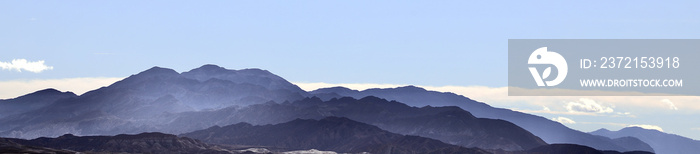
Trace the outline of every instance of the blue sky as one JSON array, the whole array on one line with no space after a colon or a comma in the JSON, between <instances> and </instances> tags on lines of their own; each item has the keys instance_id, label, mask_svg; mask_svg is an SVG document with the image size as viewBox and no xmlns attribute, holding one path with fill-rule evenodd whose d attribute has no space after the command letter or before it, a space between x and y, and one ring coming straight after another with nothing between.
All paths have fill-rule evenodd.
<instances>
[{"instance_id":1,"label":"blue sky","mask_svg":"<svg viewBox=\"0 0 700 154\"><path fill-rule=\"evenodd\" d=\"M35 73L24 71L0 70L0 81L35 80L48 80L74 78L122 78L155 66L167 67L182 72L207 64L216 64L230 69L257 68L267 69L293 82L308 83L370 83L395 85L452 86L470 86L503 87L507 85L507 39L556 39L560 38L583 39L697 39L700 34L700 14L698 1L591 1L579 2L557 1L381 1L183 1L0 1L0 62L9 62L16 58L42 62L53 69ZM647 114L649 118L638 116L632 120L660 125L665 129L700 140L700 124L669 124L665 119L651 118L655 113L662 113L670 118L698 117L700 110L687 110L680 105L678 111L657 111L642 107L632 106L628 111L640 115ZM527 110L542 109L541 105L493 100L500 107ZM605 116L576 116L575 120L606 122ZM589 130L607 125L586 125L579 123L570 127ZM558 100L558 107L547 106L554 110L580 98ZM548 118L555 118L564 115L547 113L542 115ZM617 105L616 111L625 111L624 105Z\"/></svg>"}]
</instances>

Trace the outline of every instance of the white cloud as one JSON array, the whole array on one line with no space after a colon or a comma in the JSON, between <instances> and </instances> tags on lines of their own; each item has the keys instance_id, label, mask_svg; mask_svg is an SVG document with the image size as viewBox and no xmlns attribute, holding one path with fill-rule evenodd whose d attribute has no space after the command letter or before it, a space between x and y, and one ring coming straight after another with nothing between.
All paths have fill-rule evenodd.
<instances>
[{"instance_id":1,"label":"white cloud","mask_svg":"<svg viewBox=\"0 0 700 154\"><path fill-rule=\"evenodd\" d=\"M33 92L44 89L48 88L52 88L57 89L63 91L70 91L75 93L79 95L91 90L99 88L103 86L107 86L115 82L124 79L122 78L101 78L75 78L57 79L35 80L24 80L4 81L0 81L0 99L4 99L13 98Z\"/></svg>"},{"instance_id":2,"label":"white cloud","mask_svg":"<svg viewBox=\"0 0 700 154\"><path fill-rule=\"evenodd\" d=\"M4 70L14 70L20 72L23 70L30 71L30 72L39 73L46 70L50 70L54 67L45 65L43 60L36 61L32 62L25 59L14 59L10 62L0 62L0 67Z\"/></svg>"},{"instance_id":3,"label":"white cloud","mask_svg":"<svg viewBox=\"0 0 700 154\"><path fill-rule=\"evenodd\" d=\"M545 106L541 106L543 107L543 111L551 111L551 109Z\"/></svg>"},{"instance_id":4,"label":"white cloud","mask_svg":"<svg viewBox=\"0 0 700 154\"><path fill-rule=\"evenodd\" d=\"M579 102L569 102L566 106L567 111L570 112L577 112L596 113L612 113L613 111L612 107L607 107L595 102L594 100L586 98L581 98L580 97Z\"/></svg>"},{"instance_id":5,"label":"white cloud","mask_svg":"<svg viewBox=\"0 0 700 154\"><path fill-rule=\"evenodd\" d=\"M596 116L601 116L595 113L579 112L558 111L554 111L545 109L541 110L529 110L513 108L510 108L510 110L526 113L535 114L547 114L566 115L577 115Z\"/></svg>"},{"instance_id":6,"label":"white cloud","mask_svg":"<svg viewBox=\"0 0 700 154\"><path fill-rule=\"evenodd\" d=\"M576 122L571 119L564 117L558 117L554 118L551 118L551 120L564 124L576 124Z\"/></svg>"},{"instance_id":7,"label":"white cloud","mask_svg":"<svg viewBox=\"0 0 700 154\"><path fill-rule=\"evenodd\" d=\"M654 125L637 124L636 124L632 125L628 125L627 127L638 127L646 129L655 130L657 130L663 132L663 129L661 127Z\"/></svg>"},{"instance_id":8,"label":"white cloud","mask_svg":"<svg viewBox=\"0 0 700 154\"><path fill-rule=\"evenodd\" d=\"M669 109L674 110L678 110L678 109L674 104L673 102L668 99L662 99L661 102L666 103L664 104L668 105Z\"/></svg>"}]
</instances>

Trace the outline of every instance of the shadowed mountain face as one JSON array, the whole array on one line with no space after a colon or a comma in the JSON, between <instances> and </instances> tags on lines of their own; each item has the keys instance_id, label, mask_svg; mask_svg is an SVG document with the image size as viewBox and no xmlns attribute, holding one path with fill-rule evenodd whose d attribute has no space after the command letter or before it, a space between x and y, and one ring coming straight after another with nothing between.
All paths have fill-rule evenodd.
<instances>
[{"instance_id":1,"label":"shadowed mountain face","mask_svg":"<svg viewBox=\"0 0 700 154\"><path fill-rule=\"evenodd\" d=\"M368 96L375 96L386 99L399 101L408 105L420 107L425 106L457 106L473 114L477 117L497 119L502 119L516 124L541 138L548 143L564 143L584 145L592 147L596 149L620 151L654 151L642 142L637 145L630 145L629 142L618 143L618 141L605 137L593 135L571 129L557 122L538 116L500 108L495 108L483 103L475 101L463 96L452 93L445 93L426 90L418 87L410 86L385 89L369 89L362 91L353 90L342 87L324 88L309 92L313 95L320 97L325 100L346 96L356 98L360 98Z\"/></svg>"},{"instance_id":2,"label":"shadowed mountain face","mask_svg":"<svg viewBox=\"0 0 700 154\"><path fill-rule=\"evenodd\" d=\"M62 97L45 97L46 93L57 93L55 92L39 92L9 101L29 100L36 104L46 104L30 111L0 118L0 136L24 138L34 138L44 136L56 136L67 133L82 135L96 134L109 135L128 133L137 133L151 131L159 131L161 126L167 124L183 112L192 112L206 110L214 110L234 106L244 106L272 101L282 102L288 100L297 100L303 98L307 93L296 86L277 76L266 71L257 69L235 70L228 70L212 65L206 65L181 74L170 69L155 67L129 77L106 87L91 91L77 97L71 94L66 94ZM3 104L20 104L17 102L3 102ZM178 131L169 133L183 133Z\"/></svg>"},{"instance_id":3,"label":"shadowed mountain face","mask_svg":"<svg viewBox=\"0 0 700 154\"><path fill-rule=\"evenodd\" d=\"M291 103L271 103L252 105L245 108L231 108L217 111L192 113L177 120L174 124L183 124L168 126L172 128L188 127L188 125L218 125L245 122L259 125L281 123L298 118L307 119L319 119L330 116L346 117L361 122L377 126L382 129L392 132L407 135L414 135L436 139L451 144L488 149L523 150L547 144L545 142L523 129L507 121L490 119L476 118L468 112L456 107L425 107L421 108L411 107L401 103L369 96L359 100L348 97L323 101L318 98L309 98ZM210 119L216 117L221 120L214 123L201 124L205 122L198 119Z\"/></svg>"},{"instance_id":4,"label":"shadowed mountain face","mask_svg":"<svg viewBox=\"0 0 700 154\"><path fill-rule=\"evenodd\" d=\"M688 138L672 134L669 134L655 130L650 130L637 127L629 127L616 131L612 131L605 129L600 129L590 133L591 134L615 138L634 137L649 144L657 153L664 154L689 154L696 153L700 152L700 141L695 140Z\"/></svg>"},{"instance_id":5,"label":"shadowed mountain face","mask_svg":"<svg viewBox=\"0 0 700 154\"><path fill-rule=\"evenodd\" d=\"M289 122L273 125L254 126L247 123L242 123L220 127L216 126L207 129L184 134L180 135L202 140L209 143L226 144L234 144L258 146L266 146L282 148L293 150L296 149L315 149L357 153L361 152L380 153L422 153L439 152L445 150L450 150L456 153L487 153L478 149L470 149L452 145L446 144L437 140L415 136L406 136L393 133L386 131L374 126L354 121L347 118L332 117L328 117L320 120L307 120L297 119Z\"/></svg>"},{"instance_id":6,"label":"shadowed mountain face","mask_svg":"<svg viewBox=\"0 0 700 154\"><path fill-rule=\"evenodd\" d=\"M571 144L550 144L552 145L547 145L531 149L526 151L520 152L515 152L522 154L652 154L654 153L643 151L631 151L627 152L609 151L602 151L586 146Z\"/></svg>"},{"instance_id":7,"label":"shadowed mountain face","mask_svg":"<svg viewBox=\"0 0 700 154\"><path fill-rule=\"evenodd\" d=\"M32 93L15 98L11 99L0 100L0 118L29 111L44 107L58 100L68 98L77 97L78 96L71 92L61 92L55 89L45 89Z\"/></svg>"},{"instance_id":8,"label":"shadowed mountain face","mask_svg":"<svg viewBox=\"0 0 700 154\"><path fill-rule=\"evenodd\" d=\"M51 153L56 154L73 154L77 153L75 151L65 150L60 150L43 147L31 146L23 145L12 141L12 139L0 138L0 153L21 153L25 154L38 153L47 154Z\"/></svg>"},{"instance_id":9,"label":"shadowed mountain face","mask_svg":"<svg viewBox=\"0 0 700 154\"><path fill-rule=\"evenodd\" d=\"M142 133L135 135L99 136L86 136L80 137L69 134L61 136L57 138L46 138L44 137L30 140L16 139L5 139L19 144L40 147L46 147L56 149L65 149L82 152L115 152L138 153L229 153L221 149L207 145L197 140L177 136L169 134L155 133Z\"/></svg>"}]
</instances>

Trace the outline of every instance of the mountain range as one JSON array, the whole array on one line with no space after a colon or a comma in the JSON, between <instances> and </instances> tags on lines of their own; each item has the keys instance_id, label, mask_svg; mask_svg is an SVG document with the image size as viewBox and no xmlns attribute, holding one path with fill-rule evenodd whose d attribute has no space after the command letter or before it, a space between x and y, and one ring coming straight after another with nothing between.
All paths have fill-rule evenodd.
<instances>
[{"instance_id":1,"label":"mountain range","mask_svg":"<svg viewBox=\"0 0 700 154\"><path fill-rule=\"evenodd\" d=\"M356 91L341 87L320 89L315 91L307 92L282 78L267 71L258 69L229 70L215 65L206 65L181 73L165 68L155 67L133 75L115 83L78 96L72 93L49 89L39 91L12 99L0 100L0 110L7 111L0 115L0 136L25 139L66 136L63 134L97 135L138 134L144 132L161 132L169 134L178 134L231 125L258 127L272 126L296 121L303 119L321 121L330 116L343 117L355 122L372 126L384 131L404 136L424 138L437 141L429 144L438 143L490 150L522 151L540 147L547 147L549 143L567 143L583 145L602 150L627 151L655 151L650 146L634 137L607 137L589 134L574 130L542 117L505 109L495 108L460 95L430 91L412 86L387 89L371 89L363 91Z\"/></svg>"},{"instance_id":2,"label":"mountain range","mask_svg":"<svg viewBox=\"0 0 700 154\"><path fill-rule=\"evenodd\" d=\"M346 117L353 120L373 125L385 130L399 134L421 136L440 140L446 143L469 147L476 147L484 149L523 150L545 145L545 142L523 129L507 121L491 119L477 118L458 107L410 107L404 104L375 97L369 96L358 100L348 97L323 101L317 97L307 98L290 103L269 103L252 105L245 108L235 108L213 111L192 113L172 123L185 125L173 125L168 127L175 128L186 127L186 125L217 125L221 124L245 122L257 125L283 123L297 118L306 119L321 119L329 116ZM220 117L221 121L209 124L199 119L207 119L212 117Z\"/></svg>"},{"instance_id":3,"label":"mountain range","mask_svg":"<svg viewBox=\"0 0 700 154\"><path fill-rule=\"evenodd\" d=\"M271 125L260 125L256 126L246 123L240 123L223 127L215 126L210 128L189 133L182 134L181 136L198 139L209 143L222 144L236 144L258 146L268 146L282 148L286 148L291 150L302 149L314 149L327 150L344 153L359 153L363 152L376 153L442 153L446 152L453 153L489 153L479 149L471 149L453 145L447 144L437 140L422 137L406 135L402 135L383 130L378 127L354 121L347 118L339 117L327 117L319 120L312 120L296 119L289 122Z\"/></svg>"},{"instance_id":4,"label":"mountain range","mask_svg":"<svg viewBox=\"0 0 700 154\"><path fill-rule=\"evenodd\" d=\"M175 136L175 135L159 133L142 133L134 135L124 135L124 134L113 136L75 136L71 134L67 134L56 138L49 138L45 137L29 140L11 138L6 140L19 144L37 147L47 147L53 149L62 149L69 153L81 152L94 153L109 153L113 152L128 153L231 153L226 150L203 143L200 141L188 138Z\"/></svg>"},{"instance_id":5,"label":"mountain range","mask_svg":"<svg viewBox=\"0 0 700 154\"><path fill-rule=\"evenodd\" d=\"M489 153L508 154L538 154L549 153L556 154L560 153L587 154L649 154L649 152L631 152L601 151L585 146L570 144L555 144L538 146L529 150L512 151L494 150L484 150L476 148L466 148L423 137L407 135L402 135L383 130L375 126L355 121L342 117L327 117L320 120L304 119L297 119L283 123L271 125L253 125L246 123L240 123L221 127L216 126L205 129L183 134L179 137L173 135L153 132L130 135L121 134L114 136L76 136L69 133L56 138L43 137L31 140L10 138L0 138L0 153L7 153L148 153L281 153L285 154L298 153L368 153L458 153L481 154Z\"/></svg>"},{"instance_id":6,"label":"mountain range","mask_svg":"<svg viewBox=\"0 0 700 154\"><path fill-rule=\"evenodd\" d=\"M55 89L45 89L38 91L22 96L12 99L0 100L0 118L25 112L38 109L49 105L57 100L67 98L76 97L78 96L71 92L61 92Z\"/></svg>"},{"instance_id":7,"label":"mountain range","mask_svg":"<svg viewBox=\"0 0 700 154\"><path fill-rule=\"evenodd\" d=\"M654 151L650 146L643 142L639 142L634 140L614 140L610 138L601 136L593 135L569 128L559 123L543 117L506 109L492 107L488 105L454 93L444 92L429 91L419 87L411 86L382 89L377 88L360 91L350 89L343 87L324 88L308 92L325 100L341 97L347 97L360 98L370 96L374 96L404 103L408 105L420 107L425 106L456 106L468 111L477 117L483 118L502 119L513 123L527 130L550 144L560 143L586 145L596 149L620 151Z\"/></svg>"},{"instance_id":8,"label":"mountain range","mask_svg":"<svg viewBox=\"0 0 700 154\"><path fill-rule=\"evenodd\" d=\"M33 138L45 136L57 136L69 133L83 135L100 135L133 134L162 129L158 126L163 125L176 118L178 113L221 109L226 107L241 106L272 101L279 102L304 98L305 92L298 87L275 75L266 71L257 69L229 70L213 65L206 65L180 74L171 69L155 67L126 78L111 85L94 90L78 96L71 93L58 93L54 90L33 93L13 99L3 101L7 104L29 104L24 100L39 99L35 104L43 105L35 109L29 108L22 113L18 113L0 118L0 136L24 138ZM47 95L56 95L56 97L44 97Z\"/></svg>"}]
</instances>

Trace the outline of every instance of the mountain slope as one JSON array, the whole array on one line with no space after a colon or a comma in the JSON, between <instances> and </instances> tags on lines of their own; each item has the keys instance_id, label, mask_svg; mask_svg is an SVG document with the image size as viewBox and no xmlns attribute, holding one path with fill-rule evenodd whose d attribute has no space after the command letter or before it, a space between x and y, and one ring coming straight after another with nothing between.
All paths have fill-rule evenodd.
<instances>
[{"instance_id":1,"label":"mountain slope","mask_svg":"<svg viewBox=\"0 0 700 154\"><path fill-rule=\"evenodd\" d=\"M199 139L209 143L226 144L237 144L259 146L267 146L290 149L311 149L330 150L338 152L348 152L357 153L361 152L380 153L428 153L449 148L457 148L454 152L461 153L487 153L478 149L469 149L443 143L437 140L414 136L406 136L393 133L386 131L374 126L354 121L346 118L334 117L328 117L320 120L306 120L298 119L284 123L272 125L253 126L247 123L241 123L220 127L216 126L203 130L182 134L182 136Z\"/></svg>"},{"instance_id":2,"label":"mountain slope","mask_svg":"<svg viewBox=\"0 0 700 154\"><path fill-rule=\"evenodd\" d=\"M22 138L34 138L44 136L57 136L67 133L82 135L94 134L111 135L127 133L136 133L161 130L163 126L176 118L179 113L219 109L234 106L244 106L272 101L280 102L305 98L306 92L283 79L264 70L252 69L238 71L225 69L214 65L206 65L181 74L171 69L155 67L128 77L109 86L90 91L80 96L62 99L36 109L0 118L0 136ZM27 95L27 98L16 99L40 99L44 96ZM170 129L172 133L180 133L190 131L186 130Z\"/></svg>"},{"instance_id":3,"label":"mountain slope","mask_svg":"<svg viewBox=\"0 0 700 154\"><path fill-rule=\"evenodd\" d=\"M330 116L346 117L361 122L377 126L382 129L395 133L433 138L448 143L468 147L476 147L486 149L523 150L547 144L545 142L523 129L507 121L490 119L476 118L468 112L456 107L425 107L421 108L411 107L401 103L369 96L358 100L348 97L323 101L318 98L308 98L290 103L269 103L252 105L244 108L229 108L216 111L191 113L176 120L169 128L189 127L189 125L218 125L245 122L257 125L283 123L297 118L308 119L319 119ZM214 123L203 123L200 119L208 119L217 118L221 120Z\"/></svg>"},{"instance_id":4,"label":"mountain slope","mask_svg":"<svg viewBox=\"0 0 700 154\"><path fill-rule=\"evenodd\" d=\"M648 151L653 149L640 149L637 147L645 147L645 145L628 146L605 137L597 136L571 129L561 124L539 116L519 112L506 109L495 108L483 103L475 101L463 96L452 93L445 93L425 90L425 89L413 86L408 86L404 87L383 89L369 89L362 91L357 91L342 87L324 88L309 92L313 95L318 96L326 100L343 96L358 98L369 96L375 96L391 100L395 100L411 106L457 106L472 113L475 117L498 119L502 119L514 123L541 138L548 143L566 143L584 145L603 150L626 151L636 151L634 150Z\"/></svg>"},{"instance_id":5,"label":"mountain slope","mask_svg":"<svg viewBox=\"0 0 700 154\"><path fill-rule=\"evenodd\" d=\"M11 99L0 100L0 118L5 117L11 115L22 113L44 107L61 99L76 97L77 95L71 92L61 92L55 89L50 88L38 91Z\"/></svg>"},{"instance_id":6,"label":"mountain slope","mask_svg":"<svg viewBox=\"0 0 700 154\"><path fill-rule=\"evenodd\" d=\"M0 153L21 153L25 154L36 153L46 154L50 153L55 154L72 154L76 153L75 151L65 150L60 150L43 147L29 146L24 145L13 142L12 139L10 139L0 138Z\"/></svg>"},{"instance_id":7,"label":"mountain slope","mask_svg":"<svg viewBox=\"0 0 700 154\"><path fill-rule=\"evenodd\" d=\"M618 138L631 136L643 141L649 144L657 153L666 154L685 154L698 153L700 150L700 141L695 140L688 138L672 134L662 132L655 130L650 130L637 127L628 127L617 131L612 131L605 129L600 129L589 133L596 135L604 136L612 138Z\"/></svg>"},{"instance_id":8,"label":"mountain slope","mask_svg":"<svg viewBox=\"0 0 700 154\"><path fill-rule=\"evenodd\" d=\"M203 143L197 140L177 136L169 134L155 133L140 133L142 134L130 135L104 136L84 136L80 137L69 134L64 135L57 138L48 138L44 137L30 140L16 139L5 139L7 140L24 145L54 148L55 149L65 149L83 152L106 152L110 153L115 152L138 153L230 153L226 151Z\"/></svg>"}]
</instances>

